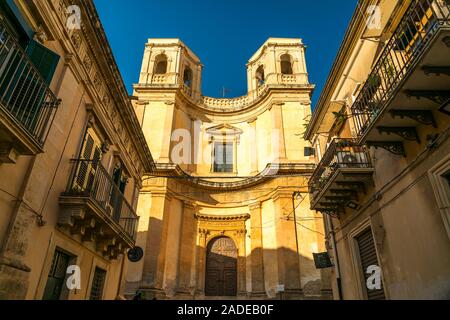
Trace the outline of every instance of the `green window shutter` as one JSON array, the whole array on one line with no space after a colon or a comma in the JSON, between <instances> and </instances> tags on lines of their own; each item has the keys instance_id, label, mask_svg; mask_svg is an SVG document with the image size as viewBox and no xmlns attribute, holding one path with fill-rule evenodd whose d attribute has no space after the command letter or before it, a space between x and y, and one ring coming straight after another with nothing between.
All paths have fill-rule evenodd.
<instances>
[{"instance_id":1,"label":"green window shutter","mask_svg":"<svg viewBox=\"0 0 450 320\"><path fill-rule=\"evenodd\" d=\"M46 82L48 84L50 84L57 66L60 57L55 53L39 43L33 40L31 40L26 50L27 55L29 56L31 60Z\"/></svg>"}]
</instances>

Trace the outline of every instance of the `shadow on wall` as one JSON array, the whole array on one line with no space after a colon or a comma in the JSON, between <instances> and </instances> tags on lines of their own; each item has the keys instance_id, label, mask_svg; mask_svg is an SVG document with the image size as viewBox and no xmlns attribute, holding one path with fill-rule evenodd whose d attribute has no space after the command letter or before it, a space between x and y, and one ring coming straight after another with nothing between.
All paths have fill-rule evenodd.
<instances>
[{"instance_id":1,"label":"shadow on wall","mask_svg":"<svg viewBox=\"0 0 450 320\"><path fill-rule=\"evenodd\" d=\"M218 236L210 240L205 248L197 245L197 227L195 219L188 224L184 224L179 230L169 230L170 221L164 224L161 220L151 218L149 225L149 230L138 232L136 245L144 248L144 256L138 263L128 263L127 281L125 292L127 297L131 299L138 290L155 289L162 294L156 294L157 298L179 299L204 298L203 293L207 296L235 296L258 299L277 298L308 299L331 299L330 269L319 270L315 268L314 261L309 257L299 254L294 250L283 247L276 249L255 248L245 257L240 257L234 241L218 232ZM283 235L284 240L295 241L295 234L292 240L287 235ZM154 298L153 294L145 293L145 298ZM250 241L250 235L246 234L246 241ZM197 279L194 273L195 268L198 272ZM284 295L278 292L284 289ZM173 233L180 233L179 237Z\"/></svg>"}]
</instances>

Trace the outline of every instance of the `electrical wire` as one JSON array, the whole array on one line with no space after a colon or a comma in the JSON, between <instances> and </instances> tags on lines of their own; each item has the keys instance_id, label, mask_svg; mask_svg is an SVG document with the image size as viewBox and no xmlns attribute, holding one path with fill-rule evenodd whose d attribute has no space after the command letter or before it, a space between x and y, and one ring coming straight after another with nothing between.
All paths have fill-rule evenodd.
<instances>
[{"instance_id":1,"label":"electrical wire","mask_svg":"<svg viewBox=\"0 0 450 320\"><path fill-rule=\"evenodd\" d=\"M0 192L1 191L6 194L13 198L16 201L22 204L31 212L35 215L37 216L39 222L43 222L43 216L33 208L25 202L26 201L20 199L11 193L4 189L0 188Z\"/></svg>"}]
</instances>

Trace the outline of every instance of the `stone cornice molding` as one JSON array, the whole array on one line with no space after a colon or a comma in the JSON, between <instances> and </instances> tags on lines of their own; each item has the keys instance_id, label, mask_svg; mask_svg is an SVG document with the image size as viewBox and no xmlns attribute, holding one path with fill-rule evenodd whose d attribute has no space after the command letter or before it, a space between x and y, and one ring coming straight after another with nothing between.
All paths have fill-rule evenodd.
<instances>
[{"instance_id":1,"label":"stone cornice molding","mask_svg":"<svg viewBox=\"0 0 450 320\"><path fill-rule=\"evenodd\" d=\"M162 198L166 198L169 202L170 201L176 196L170 191L166 190L157 190L155 191L151 191L151 193L152 197L159 198L164 197Z\"/></svg>"},{"instance_id":2,"label":"stone cornice molding","mask_svg":"<svg viewBox=\"0 0 450 320\"><path fill-rule=\"evenodd\" d=\"M183 171L178 165L174 164L157 163L155 171L152 174L152 176L176 179L203 189L222 191L228 191L237 190L250 187L264 182L268 180L284 176L284 175L297 174L309 177L313 172L316 164L300 163L268 164L265 169L256 176L245 178L239 181L227 182L216 182L208 180L203 177L198 177L192 176Z\"/></svg>"},{"instance_id":3,"label":"stone cornice molding","mask_svg":"<svg viewBox=\"0 0 450 320\"><path fill-rule=\"evenodd\" d=\"M36 19L41 19L49 31L59 41L67 56L73 55L69 65L78 81L84 85L95 106L94 111L100 113L98 117L104 121L105 129L116 136L114 143L120 146L129 159L124 159L128 166L135 175L139 175L143 172L153 170L153 160L127 92L96 10L92 1L79 1L83 22L79 30L70 30L66 29L67 14L66 9L71 3L66 0L56 0L54 1L45 1L29 2L36 14Z\"/></svg>"},{"instance_id":4,"label":"stone cornice molding","mask_svg":"<svg viewBox=\"0 0 450 320\"><path fill-rule=\"evenodd\" d=\"M269 98L274 92L290 92L294 91L299 94L304 93L311 95L316 85L311 84L294 84L287 87L284 85L267 85L261 88L258 94L255 98L251 98L252 94L240 97L227 99L214 98L202 96L200 99L195 100L185 92L179 84L134 84L133 87L135 91L139 93L152 92L159 92L163 91L177 94L181 101L185 102L188 107L199 112L204 115L210 115L227 116L240 115L251 112L261 107ZM271 107L270 103L266 108L266 109ZM255 117L255 114L250 117Z\"/></svg>"},{"instance_id":5,"label":"stone cornice molding","mask_svg":"<svg viewBox=\"0 0 450 320\"><path fill-rule=\"evenodd\" d=\"M195 211L197 206L196 205L196 204L190 201L184 200L183 201L183 207L186 209L194 210Z\"/></svg>"},{"instance_id":6,"label":"stone cornice molding","mask_svg":"<svg viewBox=\"0 0 450 320\"><path fill-rule=\"evenodd\" d=\"M292 191L284 190L276 190L273 195L272 198L275 202L276 201L280 199L287 198L291 199L293 195L293 193Z\"/></svg>"},{"instance_id":7,"label":"stone cornice molding","mask_svg":"<svg viewBox=\"0 0 450 320\"><path fill-rule=\"evenodd\" d=\"M249 204L248 206L250 211L259 210L260 210L262 206L261 207L261 203L259 200L258 202L254 202Z\"/></svg>"},{"instance_id":8,"label":"stone cornice molding","mask_svg":"<svg viewBox=\"0 0 450 320\"><path fill-rule=\"evenodd\" d=\"M195 218L200 221L210 221L208 222L215 221L244 221L249 220L250 216L249 214L231 215L208 215L196 213Z\"/></svg>"}]
</instances>

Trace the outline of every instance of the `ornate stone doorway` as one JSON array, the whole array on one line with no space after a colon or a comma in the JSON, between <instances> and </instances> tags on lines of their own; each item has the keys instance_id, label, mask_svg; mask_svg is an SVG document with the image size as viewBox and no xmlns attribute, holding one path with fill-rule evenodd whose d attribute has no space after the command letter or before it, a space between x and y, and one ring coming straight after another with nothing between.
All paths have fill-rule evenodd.
<instances>
[{"instance_id":1,"label":"ornate stone doorway","mask_svg":"<svg viewBox=\"0 0 450 320\"><path fill-rule=\"evenodd\" d=\"M237 296L237 249L232 239L231 238L222 236L214 238L210 241L207 248L205 282L205 296Z\"/></svg>"}]
</instances>

